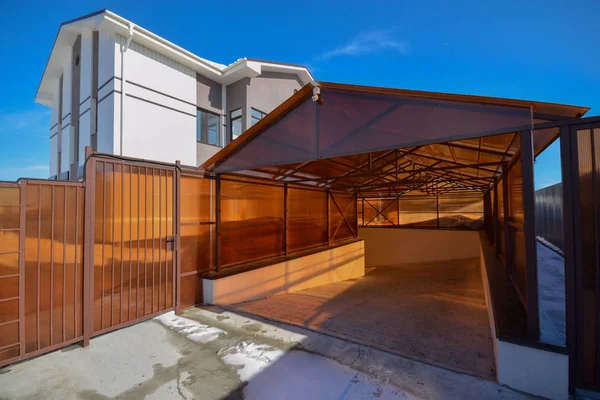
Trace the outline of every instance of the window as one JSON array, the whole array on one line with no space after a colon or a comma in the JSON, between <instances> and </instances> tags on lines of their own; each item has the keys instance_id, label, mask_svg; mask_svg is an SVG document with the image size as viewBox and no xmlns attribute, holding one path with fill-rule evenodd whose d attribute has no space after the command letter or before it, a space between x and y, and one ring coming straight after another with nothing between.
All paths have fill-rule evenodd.
<instances>
[{"instance_id":1,"label":"window","mask_svg":"<svg viewBox=\"0 0 600 400\"><path fill-rule=\"evenodd\" d=\"M253 126L255 124L267 115L267 114L261 111L260 111L253 108L251 110L251 126Z\"/></svg>"},{"instance_id":2,"label":"window","mask_svg":"<svg viewBox=\"0 0 600 400\"><path fill-rule=\"evenodd\" d=\"M231 141L232 141L241 135L242 131L242 112L241 108L236 110L235 110L230 113L231 131Z\"/></svg>"},{"instance_id":3,"label":"window","mask_svg":"<svg viewBox=\"0 0 600 400\"><path fill-rule=\"evenodd\" d=\"M220 146L219 123L219 116L215 114L202 110L198 109L197 112L197 141L203 143L218 146Z\"/></svg>"}]
</instances>

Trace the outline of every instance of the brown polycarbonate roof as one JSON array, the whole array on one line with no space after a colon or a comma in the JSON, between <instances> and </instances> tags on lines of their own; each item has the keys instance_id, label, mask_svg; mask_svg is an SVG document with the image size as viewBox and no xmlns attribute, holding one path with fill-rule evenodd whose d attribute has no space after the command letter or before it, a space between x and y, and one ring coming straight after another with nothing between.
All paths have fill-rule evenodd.
<instances>
[{"instance_id":1,"label":"brown polycarbonate roof","mask_svg":"<svg viewBox=\"0 0 600 400\"><path fill-rule=\"evenodd\" d=\"M242 174L266 178L288 183L359 192L363 195L396 195L416 189L434 193L485 191L501 170L519 151L518 131L533 128L534 123L583 116L589 108L532 101L325 83L319 83L320 101L312 101L314 85L307 85L259 122L202 165L205 169L218 173ZM536 154L556 138L557 129L534 132Z\"/></svg>"}]
</instances>

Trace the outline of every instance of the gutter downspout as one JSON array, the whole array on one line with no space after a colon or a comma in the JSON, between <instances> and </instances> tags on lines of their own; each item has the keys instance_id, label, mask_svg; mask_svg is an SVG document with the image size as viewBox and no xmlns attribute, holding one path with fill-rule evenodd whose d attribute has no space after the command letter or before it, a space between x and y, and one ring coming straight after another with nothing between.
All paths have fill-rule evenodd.
<instances>
[{"instance_id":1,"label":"gutter downspout","mask_svg":"<svg viewBox=\"0 0 600 400\"><path fill-rule=\"evenodd\" d=\"M123 157L123 138L124 116L126 89L125 66L125 57L126 53L129 48L134 32L134 24L129 21L129 31L127 39L125 45L121 47L121 90L120 113L120 150L119 154Z\"/></svg>"}]
</instances>

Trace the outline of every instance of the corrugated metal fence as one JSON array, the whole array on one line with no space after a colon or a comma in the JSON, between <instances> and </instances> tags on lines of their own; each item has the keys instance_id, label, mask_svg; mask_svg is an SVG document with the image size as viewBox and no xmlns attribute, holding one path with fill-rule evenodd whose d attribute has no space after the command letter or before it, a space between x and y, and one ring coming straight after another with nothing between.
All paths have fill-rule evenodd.
<instances>
[{"instance_id":1,"label":"corrugated metal fence","mask_svg":"<svg viewBox=\"0 0 600 400\"><path fill-rule=\"evenodd\" d=\"M563 224L563 195L562 182L554 185L546 187L535 192L536 230L536 234L560 249L564 251Z\"/></svg>"}]
</instances>

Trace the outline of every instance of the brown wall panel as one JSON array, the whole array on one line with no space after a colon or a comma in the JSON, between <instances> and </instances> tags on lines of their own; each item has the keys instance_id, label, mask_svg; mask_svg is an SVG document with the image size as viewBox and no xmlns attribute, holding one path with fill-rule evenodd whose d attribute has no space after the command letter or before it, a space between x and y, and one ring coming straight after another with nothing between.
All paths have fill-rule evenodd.
<instances>
[{"instance_id":1,"label":"brown wall panel","mask_svg":"<svg viewBox=\"0 0 600 400\"><path fill-rule=\"evenodd\" d=\"M288 188L288 212L287 217L288 221L287 225L288 233L288 251L292 252L308 248L326 244L327 242L327 193L324 191L306 190L294 188Z\"/></svg>"}]
</instances>

